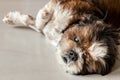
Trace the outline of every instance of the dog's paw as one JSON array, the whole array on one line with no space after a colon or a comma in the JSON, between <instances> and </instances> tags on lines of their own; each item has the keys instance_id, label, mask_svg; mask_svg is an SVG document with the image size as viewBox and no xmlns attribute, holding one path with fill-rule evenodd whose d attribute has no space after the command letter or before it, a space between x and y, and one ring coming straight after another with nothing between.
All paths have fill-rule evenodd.
<instances>
[{"instance_id":1,"label":"dog's paw","mask_svg":"<svg viewBox=\"0 0 120 80\"><path fill-rule=\"evenodd\" d=\"M13 17L16 12L10 12L3 18L3 22L7 24L15 24L14 21Z\"/></svg>"},{"instance_id":2,"label":"dog's paw","mask_svg":"<svg viewBox=\"0 0 120 80\"><path fill-rule=\"evenodd\" d=\"M34 25L35 21L35 20L32 16L23 14L17 11L12 11L14 12L10 12L4 17L3 22L7 24L18 24L18 23L22 24L26 26L30 25Z\"/></svg>"}]
</instances>

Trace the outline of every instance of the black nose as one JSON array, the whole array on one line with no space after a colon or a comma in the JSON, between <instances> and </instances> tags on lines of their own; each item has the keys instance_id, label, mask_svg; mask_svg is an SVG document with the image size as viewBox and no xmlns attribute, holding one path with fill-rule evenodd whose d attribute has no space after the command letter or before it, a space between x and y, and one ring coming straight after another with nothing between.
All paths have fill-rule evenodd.
<instances>
[{"instance_id":1,"label":"black nose","mask_svg":"<svg viewBox=\"0 0 120 80\"><path fill-rule=\"evenodd\" d=\"M73 51L69 51L66 55L65 57L62 57L64 62L67 63L71 61L75 61L79 58L78 57L77 53Z\"/></svg>"},{"instance_id":2,"label":"black nose","mask_svg":"<svg viewBox=\"0 0 120 80\"><path fill-rule=\"evenodd\" d=\"M76 61L78 58L77 53L73 51L69 51L71 52L68 52L68 56L70 61Z\"/></svg>"}]
</instances>

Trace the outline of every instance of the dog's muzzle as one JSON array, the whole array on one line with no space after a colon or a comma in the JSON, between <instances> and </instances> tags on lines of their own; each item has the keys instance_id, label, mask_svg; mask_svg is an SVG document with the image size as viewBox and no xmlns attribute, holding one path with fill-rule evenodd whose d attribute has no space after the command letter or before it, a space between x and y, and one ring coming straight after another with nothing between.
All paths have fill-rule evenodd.
<instances>
[{"instance_id":1,"label":"dog's muzzle","mask_svg":"<svg viewBox=\"0 0 120 80\"><path fill-rule=\"evenodd\" d=\"M62 57L63 61L66 63L68 63L72 61L73 62L77 61L78 57L77 53L72 50L70 51L68 51L66 55Z\"/></svg>"}]
</instances>

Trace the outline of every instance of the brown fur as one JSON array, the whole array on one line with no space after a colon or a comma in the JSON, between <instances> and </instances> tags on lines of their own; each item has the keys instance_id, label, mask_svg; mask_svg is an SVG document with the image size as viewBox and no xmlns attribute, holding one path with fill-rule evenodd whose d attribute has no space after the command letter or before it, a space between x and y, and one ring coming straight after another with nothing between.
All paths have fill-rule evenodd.
<instances>
[{"instance_id":1,"label":"brown fur","mask_svg":"<svg viewBox=\"0 0 120 80\"><path fill-rule=\"evenodd\" d=\"M64 30L63 31L64 34L61 41L60 40L60 44L64 45L64 43L68 43L70 45L65 48L64 47L64 51L68 51L77 46L78 47L84 52L83 57L82 57L84 60L83 68L81 72L78 74L85 74L96 73L104 75L109 73L111 70L114 64L117 57L118 52L117 51L117 46L119 38L119 35L118 35L120 27L120 21L119 23L120 15L120 10L119 8L120 4L120 0L52 0L57 3L59 2L61 7L64 9L62 10L72 10L72 14L74 17L70 20L69 24L70 23L68 27ZM106 46L108 47L107 54L104 58L102 58L105 62L105 67L101 60L99 60L95 61L88 51L88 48L95 42L99 42L105 44L102 46ZM77 36L77 37L79 40L79 42L77 43L73 41L73 36ZM78 68L80 67L76 64L76 65Z\"/></svg>"},{"instance_id":2,"label":"brown fur","mask_svg":"<svg viewBox=\"0 0 120 80\"><path fill-rule=\"evenodd\" d=\"M75 18L71 21L73 21L77 20L81 18L81 14L83 15L84 13L88 13L96 15L101 18L101 19L105 17L105 22L106 22L114 26L115 27L119 28L120 22L119 23L120 15L120 10L119 6L120 4L120 0L51 0L55 3L58 3L59 2L63 8L64 9L69 9L67 10L71 9L73 13L74 17Z\"/></svg>"},{"instance_id":3,"label":"brown fur","mask_svg":"<svg viewBox=\"0 0 120 80\"><path fill-rule=\"evenodd\" d=\"M120 16L120 0L90 0L96 5L94 6L98 6L98 8L100 8L105 14L107 10L107 13L108 11L107 16L105 21L110 24L113 25L115 25L113 26L119 28L120 26L120 20L119 22Z\"/></svg>"}]
</instances>

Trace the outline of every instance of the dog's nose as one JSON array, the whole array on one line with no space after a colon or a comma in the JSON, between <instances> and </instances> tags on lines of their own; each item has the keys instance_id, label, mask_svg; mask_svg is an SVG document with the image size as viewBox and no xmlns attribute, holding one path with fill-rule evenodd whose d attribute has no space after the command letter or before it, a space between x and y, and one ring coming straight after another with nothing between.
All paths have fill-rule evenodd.
<instances>
[{"instance_id":1,"label":"dog's nose","mask_svg":"<svg viewBox=\"0 0 120 80\"><path fill-rule=\"evenodd\" d=\"M73 51L70 51L68 54L69 60L72 61L76 61L78 58L77 53Z\"/></svg>"},{"instance_id":2,"label":"dog's nose","mask_svg":"<svg viewBox=\"0 0 120 80\"><path fill-rule=\"evenodd\" d=\"M64 62L67 63L72 62L70 61L75 61L79 58L78 57L77 53L73 51L69 51L68 54L67 53L65 57L62 57Z\"/></svg>"}]
</instances>

